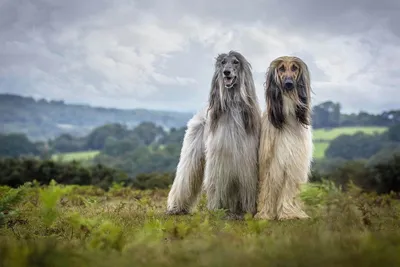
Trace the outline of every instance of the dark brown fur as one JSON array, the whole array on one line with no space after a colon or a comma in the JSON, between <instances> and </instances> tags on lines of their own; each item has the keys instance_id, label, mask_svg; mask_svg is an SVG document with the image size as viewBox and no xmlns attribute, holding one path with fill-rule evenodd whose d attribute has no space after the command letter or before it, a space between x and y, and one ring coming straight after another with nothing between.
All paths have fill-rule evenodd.
<instances>
[{"instance_id":1,"label":"dark brown fur","mask_svg":"<svg viewBox=\"0 0 400 267\"><path fill-rule=\"evenodd\" d=\"M296 106L296 118L302 125L307 126L311 124L311 117L308 103L310 102L310 82L309 72L306 64L300 59L296 57L281 57L272 61L266 75L266 79L265 88L266 88L265 95L268 108L268 117L273 126L281 130L286 120L283 108L283 93L294 99L298 103ZM283 86L283 79L288 77L294 80L294 89L290 91L286 90Z\"/></svg>"}]
</instances>

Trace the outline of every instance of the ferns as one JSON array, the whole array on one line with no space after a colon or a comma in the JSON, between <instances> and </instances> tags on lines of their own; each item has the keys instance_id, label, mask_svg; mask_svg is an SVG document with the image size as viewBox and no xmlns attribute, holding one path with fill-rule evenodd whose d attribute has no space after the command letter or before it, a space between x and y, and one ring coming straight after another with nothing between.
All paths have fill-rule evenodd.
<instances>
[{"instance_id":1,"label":"ferns","mask_svg":"<svg viewBox=\"0 0 400 267\"><path fill-rule=\"evenodd\" d=\"M19 188L0 187L0 212L1 216L0 237L0 266L85 266L89 267L116 266L263 266L378 266L400 266L400 256L397 252L400 248L400 237L399 202L390 195L380 196L362 193L357 187L349 186L350 190L345 193L331 183L309 184L303 189L301 196L307 210L313 216L310 220L280 222L255 220L247 215L243 221L224 221L224 210L212 212L205 209L205 197L201 197L196 213L185 216L165 216L164 211L168 190L134 190L115 183L108 192L92 186L59 185L53 181L47 186L40 186L36 183L27 184Z\"/></svg>"}]
</instances>

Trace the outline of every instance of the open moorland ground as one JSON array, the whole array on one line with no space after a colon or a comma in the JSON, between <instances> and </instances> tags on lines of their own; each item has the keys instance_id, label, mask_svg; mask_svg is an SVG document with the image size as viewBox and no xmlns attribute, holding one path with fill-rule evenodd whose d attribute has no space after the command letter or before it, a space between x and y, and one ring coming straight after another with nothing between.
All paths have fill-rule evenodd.
<instances>
[{"instance_id":1,"label":"open moorland ground","mask_svg":"<svg viewBox=\"0 0 400 267\"><path fill-rule=\"evenodd\" d=\"M303 189L301 197L311 218L307 220L279 221L258 221L248 217L243 221L225 220L223 211L210 212L206 210L204 195L193 215L170 217L164 214L167 190L140 191L115 185L107 192L91 186L61 186L53 183L48 186L40 186L34 183L17 189L0 186L0 266L17 267L38 266L42 267L53 266L95 267L111 266L115 267L134 266L271 266L300 267L323 266L327 267L368 266L400 266L400 205L393 196L377 196L364 194L354 187L344 193L330 183L311 184Z\"/></svg>"}]
</instances>

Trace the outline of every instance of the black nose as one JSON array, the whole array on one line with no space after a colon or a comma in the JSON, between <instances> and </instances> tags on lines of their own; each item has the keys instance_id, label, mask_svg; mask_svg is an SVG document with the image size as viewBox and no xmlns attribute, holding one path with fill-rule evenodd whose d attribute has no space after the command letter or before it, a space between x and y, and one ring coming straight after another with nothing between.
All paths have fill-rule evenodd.
<instances>
[{"instance_id":1,"label":"black nose","mask_svg":"<svg viewBox=\"0 0 400 267\"><path fill-rule=\"evenodd\" d=\"M226 76L229 76L231 72L229 70L225 70L224 72L223 70L223 74Z\"/></svg>"},{"instance_id":2,"label":"black nose","mask_svg":"<svg viewBox=\"0 0 400 267\"><path fill-rule=\"evenodd\" d=\"M286 79L284 83L285 90L286 89L293 89L294 85L293 80L291 79Z\"/></svg>"}]
</instances>

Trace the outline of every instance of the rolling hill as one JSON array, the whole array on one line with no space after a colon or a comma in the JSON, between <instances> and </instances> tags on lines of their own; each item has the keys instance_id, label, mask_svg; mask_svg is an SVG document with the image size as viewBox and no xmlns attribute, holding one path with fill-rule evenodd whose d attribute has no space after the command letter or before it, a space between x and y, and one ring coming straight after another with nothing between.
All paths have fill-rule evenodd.
<instances>
[{"instance_id":1,"label":"rolling hill","mask_svg":"<svg viewBox=\"0 0 400 267\"><path fill-rule=\"evenodd\" d=\"M140 109L125 110L110 108L92 107L88 105L67 104L62 101L48 101L43 99L37 100L31 97L26 97L10 94L0 94L0 132L5 133L24 133L32 140L43 140L56 137L63 133L69 133L76 136L80 136L88 134L94 128L109 123L120 123L125 124L129 127L133 127L144 121L151 122L166 128L185 126L192 113L186 113Z\"/></svg>"}]
</instances>

